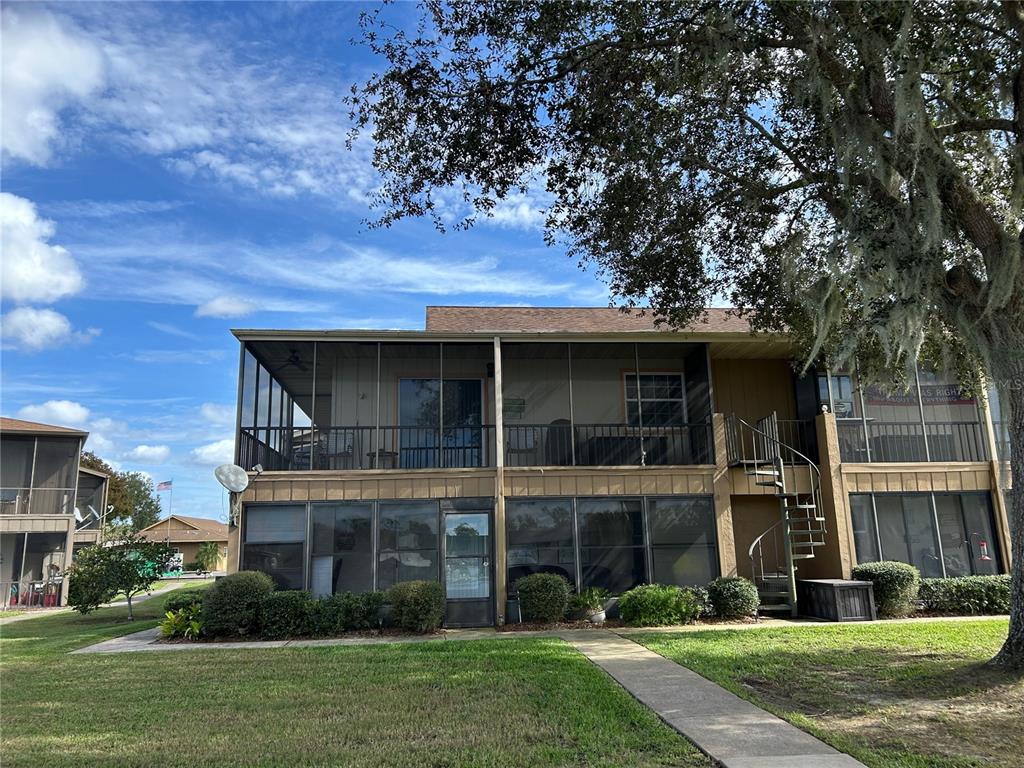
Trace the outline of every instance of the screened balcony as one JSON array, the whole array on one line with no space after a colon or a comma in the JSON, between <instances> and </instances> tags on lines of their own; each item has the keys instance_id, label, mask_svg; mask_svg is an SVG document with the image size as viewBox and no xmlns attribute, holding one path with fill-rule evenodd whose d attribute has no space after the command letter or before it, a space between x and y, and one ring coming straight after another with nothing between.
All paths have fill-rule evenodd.
<instances>
[{"instance_id":1,"label":"screened balcony","mask_svg":"<svg viewBox=\"0 0 1024 768\"><path fill-rule=\"evenodd\" d=\"M495 466L495 453L493 344L436 343L247 341L243 353L238 461L246 470L258 464L266 470L335 470L465 468Z\"/></svg>"},{"instance_id":2,"label":"screened balcony","mask_svg":"<svg viewBox=\"0 0 1024 768\"><path fill-rule=\"evenodd\" d=\"M976 398L963 392L953 377L920 370L906 388L858 387L855 375L850 373L822 374L819 378L822 399L836 416L841 458L846 462L979 462L990 459L982 415Z\"/></svg>"},{"instance_id":3,"label":"screened balcony","mask_svg":"<svg viewBox=\"0 0 1024 768\"><path fill-rule=\"evenodd\" d=\"M599 466L688 465L713 463L710 393L705 345L672 343L578 343L502 341L502 390L505 454L505 466Z\"/></svg>"},{"instance_id":4,"label":"screened balcony","mask_svg":"<svg viewBox=\"0 0 1024 768\"><path fill-rule=\"evenodd\" d=\"M706 346L697 343L628 343L502 342L502 382L495 382L494 343L413 341L325 342L271 340L245 342L242 361L238 462L248 470L257 464L268 470L430 469L496 466L495 390L502 386L505 466L620 466L713 464L710 394Z\"/></svg>"}]
</instances>

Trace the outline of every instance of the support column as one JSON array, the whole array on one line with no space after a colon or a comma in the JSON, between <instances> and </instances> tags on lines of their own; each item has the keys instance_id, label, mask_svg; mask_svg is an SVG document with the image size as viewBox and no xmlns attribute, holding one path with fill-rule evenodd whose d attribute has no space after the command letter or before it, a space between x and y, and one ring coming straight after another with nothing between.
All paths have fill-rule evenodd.
<instances>
[{"instance_id":1,"label":"support column","mask_svg":"<svg viewBox=\"0 0 1024 768\"><path fill-rule=\"evenodd\" d=\"M983 422L987 449L989 453L989 471L992 490L991 494L999 549L1005 572L1009 573L1012 560L1009 527L1009 509L1003 489L1003 469L999 457L994 425L989 406L987 392L981 391L979 398L983 415Z\"/></svg>"},{"instance_id":2,"label":"support column","mask_svg":"<svg viewBox=\"0 0 1024 768\"><path fill-rule=\"evenodd\" d=\"M722 576L737 576L737 568L734 531L731 501L732 487L726 447L726 426L724 414L714 413L712 418L715 464L713 484L714 500L714 508L717 536L720 572Z\"/></svg>"},{"instance_id":3,"label":"support column","mask_svg":"<svg viewBox=\"0 0 1024 768\"><path fill-rule=\"evenodd\" d=\"M494 537L495 609L496 623L502 626L505 622L505 614L507 587L507 578L504 476L504 437L501 345L499 337L494 337L493 343L495 431L495 482Z\"/></svg>"},{"instance_id":4,"label":"support column","mask_svg":"<svg viewBox=\"0 0 1024 768\"><path fill-rule=\"evenodd\" d=\"M819 452L819 467L821 479L821 512L825 519L825 525L828 532L825 536L826 546L817 548L814 559L802 561L801 568L806 576L850 579L854 556L851 522L847 496L844 492L836 420L833 413L824 413L816 416L815 423Z\"/></svg>"},{"instance_id":5,"label":"support column","mask_svg":"<svg viewBox=\"0 0 1024 768\"><path fill-rule=\"evenodd\" d=\"M63 562L61 571L62 577L62 581L60 605L63 606L67 605L68 598L69 584L68 570L72 563L74 539L74 535L76 523L75 518L73 516L68 520ZM42 573L43 578L46 579L47 573Z\"/></svg>"}]
</instances>

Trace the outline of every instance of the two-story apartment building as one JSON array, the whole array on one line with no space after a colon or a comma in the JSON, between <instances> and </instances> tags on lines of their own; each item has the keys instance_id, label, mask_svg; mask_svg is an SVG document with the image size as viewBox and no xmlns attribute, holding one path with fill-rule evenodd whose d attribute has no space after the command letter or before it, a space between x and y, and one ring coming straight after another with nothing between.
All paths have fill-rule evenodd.
<instances>
[{"instance_id":1,"label":"two-story apartment building","mask_svg":"<svg viewBox=\"0 0 1024 768\"><path fill-rule=\"evenodd\" d=\"M79 465L80 455L88 433L76 429L0 417L0 593L3 597L3 607L41 607L66 604L66 574L76 548L99 542L105 513L108 478L106 474Z\"/></svg>"},{"instance_id":2,"label":"two-story apartment building","mask_svg":"<svg viewBox=\"0 0 1024 768\"><path fill-rule=\"evenodd\" d=\"M446 587L449 625L485 625L505 621L517 578L537 571L559 572L578 588L600 586L619 593L639 583L704 584L721 574L754 577L768 602L793 608L793 567L799 577L848 577L854 563L884 558L910 561L931 577L1006 570L1009 552L998 424L984 400L963 395L953 380L921 370L909 395L860 386L854 372L813 371L799 376L786 338L751 333L747 323L722 309L709 310L703 322L675 333L658 329L651 318L607 309L428 307L425 331L233 331L241 343L236 460L243 468L263 467L243 495L241 517L231 531L229 570L263 569L283 588L306 588L318 594L388 588L401 580L437 579Z\"/></svg>"}]
</instances>

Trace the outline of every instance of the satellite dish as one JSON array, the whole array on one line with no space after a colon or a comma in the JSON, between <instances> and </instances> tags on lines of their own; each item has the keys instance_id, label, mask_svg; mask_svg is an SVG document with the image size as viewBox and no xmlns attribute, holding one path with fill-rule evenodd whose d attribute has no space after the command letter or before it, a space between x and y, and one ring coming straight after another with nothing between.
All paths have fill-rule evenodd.
<instances>
[{"instance_id":1,"label":"satellite dish","mask_svg":"<svg viewBox=\"0 0 1024 768\"><path fill-rule=\"evenodd\" d=\"M76 522L81 523L85 521L78 507L74 507L74 515Z\"/></svg>"},{"instance_id":2,"label":"satellite dish","mask_svg":"<svg viewBox=\"0 0 1024 768\"><path fill-rule=\"evenodd\" d=\"M217 467L214 471L215 476L219 483L230 492L236 493L240 493L246 489L249 483L248 473L241 467L233 464L225 464Z\"/></svg>"},{"instance_id":3,"label":"satellite dish","mask_svg":"<svg viewBox=\"0 0 1024 768\"><path fill-rule=\"evenodd\" d=\"M99 514L92 505L88 505L87 508L91 516L96 520L100 520L100 516Z\"/></svg>"}]
</instances>

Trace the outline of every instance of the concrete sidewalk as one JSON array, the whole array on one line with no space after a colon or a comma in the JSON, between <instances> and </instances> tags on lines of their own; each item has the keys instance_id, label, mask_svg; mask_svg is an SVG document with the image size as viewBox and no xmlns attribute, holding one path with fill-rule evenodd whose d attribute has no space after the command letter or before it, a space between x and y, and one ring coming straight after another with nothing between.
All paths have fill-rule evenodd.
<instances>
[{"instance_id":1,"label":"concrete sidewalk","mask_svg":"<svg viewBox=\"0 0 1024 768\"><path fill-rule=\"evenodd\" d=\"M562 637L606 672L638 700L725 768L864 768L863 764L831 747L794 726L727 691L718 685L632 641L611 632L579 631L561 633Z\"/></svg>"}]
</instances>

